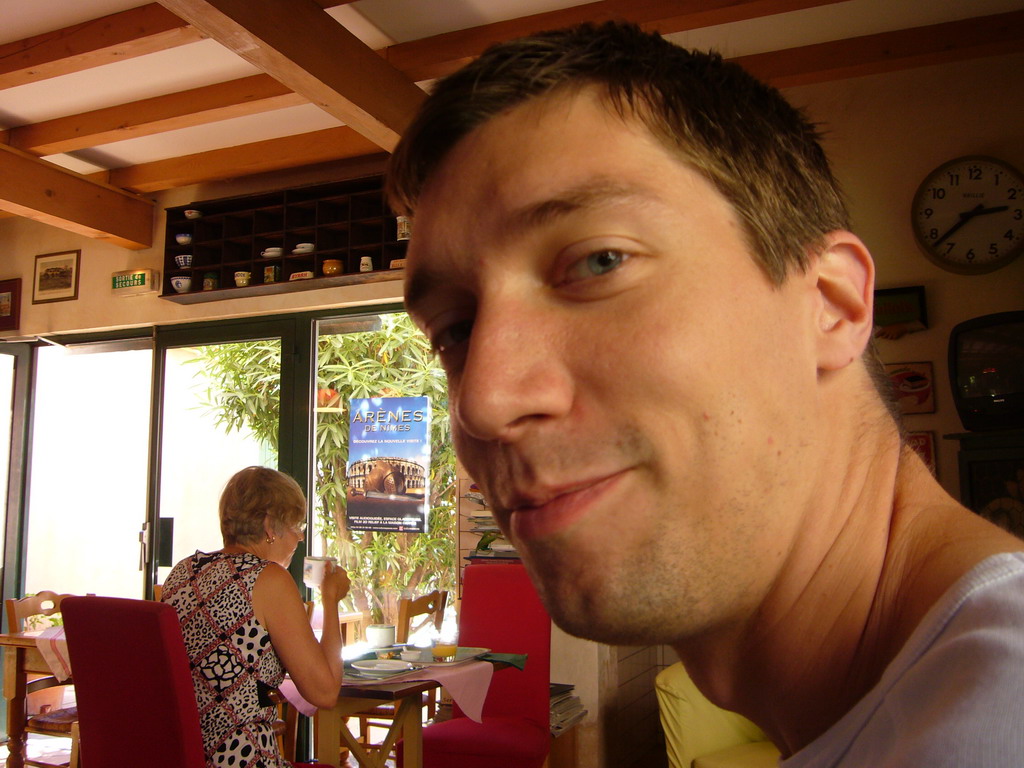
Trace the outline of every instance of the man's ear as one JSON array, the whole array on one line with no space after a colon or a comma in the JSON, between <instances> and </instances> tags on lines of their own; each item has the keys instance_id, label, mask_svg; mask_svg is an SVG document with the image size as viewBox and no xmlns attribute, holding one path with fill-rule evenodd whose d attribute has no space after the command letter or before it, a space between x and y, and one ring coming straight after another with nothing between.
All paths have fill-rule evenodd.
<instances>
[{"instance_id":1,"label":"man's ear","mask_svg":"<svg viewBox=\"0 0 1024 768\"><path fill-rule=\"evenodd\" d=\"M826 234L825 244L815 260L816 285L820 299L818 307L818 371L840 370L859 358L870 339L873 327L874 266L870 254L862 241L850 232L836 231Z\"/></svg>"}]
</instances>

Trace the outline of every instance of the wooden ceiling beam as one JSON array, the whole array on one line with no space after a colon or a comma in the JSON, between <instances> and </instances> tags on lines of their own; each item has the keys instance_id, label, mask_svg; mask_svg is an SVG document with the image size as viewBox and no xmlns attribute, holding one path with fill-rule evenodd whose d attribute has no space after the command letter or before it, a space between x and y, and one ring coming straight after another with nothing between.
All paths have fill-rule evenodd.
<instances>
[{"instance_id":1,"label":"wooden ceiling beam","mask_svg":"<svg viewBox=\"0 0 1024 768\"><path fill-rule=\"evenodd\" d=\"M146 193L205 182L222 180L259 173L369 155L381 151L377 145L348 126L333 128L263 141L111 170L108 173L109 184L142 193Z\"/></svg>"},{"instance_id":2,"label":"wooden ceiling beam","mask_svg":"<svg viewBox=\"0 0 1024 768\"><path fill-rule=\"evenodd\" d=\"M626 20L665 35L703 27L740 21L781 13L837 3L844 0L601 0L585 4L455 31L391 46L377 52L417 83L451 73L482 53L491 44L519 37L543 30L570 26L585 22L598 23L611 20Z\"/></svg>"},{"instance_id":3,"label":"wooden ceiling beam","mask_svg":"<svg viewBox=\"0 0 1024 768\"><path fill-rule=\"evenodd\" d=\"M385 149L392 150L425 95L413 82L377 55L344 27L333 20L312 0L277 0L269 4L256 4L248 0L160 0L167 8L260 69L275 78Z\"/></svg>"},{"instance_id":4,"label":"wooden ceiling beam","mask_svg":"<svg viewBox=\"0 0 1024 768\"><path fill-rule=\"evenodd\" d=\"M97 182L8 146L0 145L0 209L15 214L93 238L110 242L126 248L137 249L150 247L153 241L154 203L107 184Z\"/></svg>"},{"instance_id":5,"label":"wooden ceiling beam","mask_svg":"<svg viewBox=\"0 0 1024 768\"><path fill-rule=\"evenodd\" d=\"M239 79L10 129L7 140L10 145L36 155L50 155L88 148L119 141L307 103L306 99L267 75L261 74Z\"/></svg>"},{"instance_id":6,"label":"wooden ceiling beam","mask_svg":"<svg viewBox=\"0 0 1024 768\"><path fill-rule=\"evenodd\" d=\"M0 89L26 84L174 47L202 39L203 35L157 3L150 4L9 43L0 46Z\"/></svg>"},{"instance_id":7,"label":"wooden ceiling beam","mask_svg":"<svg viewBox=\"0 0 1024 768\"><path fill-rule=\"evenodd\" d=\"M1024 11L1011 12L865 36L740 57L733 59L755 75L781 88L874 74L973 58L1024 51Z\"/></svg>"}]
</instances>

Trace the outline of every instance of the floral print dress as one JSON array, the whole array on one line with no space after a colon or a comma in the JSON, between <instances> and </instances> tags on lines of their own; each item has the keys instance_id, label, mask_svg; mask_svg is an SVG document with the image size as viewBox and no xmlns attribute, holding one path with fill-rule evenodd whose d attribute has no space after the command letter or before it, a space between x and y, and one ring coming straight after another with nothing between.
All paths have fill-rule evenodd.
<instances>
[{"instance_id":1,"label":"floral print dress","mask_svg":"<svg viewBox=\"0 0 1024 768\"><path fill-rule=\"evenodd\" d=\"M287 768L291 765L280 756L272 727L277 711L268 697L269 690L278 687L284 679L284 670L265 629L256 619L252 605L252 587L268 562L248 553L238 554L198 552L175 565L164 584L162 600L172 605L177 611L191 665L193 682L199 710L208 768Z\"/></svg>"}]
</instances>

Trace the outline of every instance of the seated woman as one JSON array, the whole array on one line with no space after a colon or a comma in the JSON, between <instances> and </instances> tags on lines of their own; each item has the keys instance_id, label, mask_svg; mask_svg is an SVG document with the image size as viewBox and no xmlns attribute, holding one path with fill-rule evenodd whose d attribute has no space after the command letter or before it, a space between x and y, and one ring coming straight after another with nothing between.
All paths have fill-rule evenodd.
<instances>
[{"instance_id":1,"label":"seated woman","mask_svg":"<svg viewBox=\"0 0 1024 768\"><path fill-rule=\"evenodd\" d=\"M338 603L347 593L349 582L346 572L328 562L321 590L324 617L322 639L317 643L296 584L287 569L305 528L306 500L295 480L270 468L252 466L238 472L228 481L220 500L220 523L224 547L212 553L198 552L176 564L163 584L162 600L176 607L191 665L208 766L283 768L289 765L279 753L272 728L277 712L267 693L280 685L287 671L305 699L318 707L333 707L343 678Z\"/></svg>"}]
</instances>

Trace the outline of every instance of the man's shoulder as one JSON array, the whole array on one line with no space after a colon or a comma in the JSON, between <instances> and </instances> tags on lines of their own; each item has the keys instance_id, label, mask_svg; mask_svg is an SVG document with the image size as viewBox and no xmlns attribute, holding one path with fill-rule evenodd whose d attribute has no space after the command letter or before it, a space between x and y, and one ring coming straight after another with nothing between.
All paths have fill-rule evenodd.
<instances>
[{"instance_id":1,"label":"man's shoulder","mask_svg":"<svg viewBox=\"0 0 1024 768\"><path fill-rule=\"evenodd\" d=\"M880 768L922 764L937 768L967 765L985 768L1015 764L1020 725L1019 705L1024 687L1024 551L989 556L956 582L934 606L870 692L824 735L782 764L787 768L842 768L869 765Z\"/></svg>"}]
</instances>

